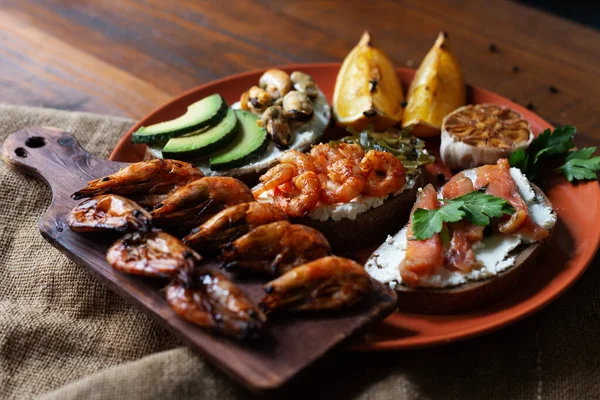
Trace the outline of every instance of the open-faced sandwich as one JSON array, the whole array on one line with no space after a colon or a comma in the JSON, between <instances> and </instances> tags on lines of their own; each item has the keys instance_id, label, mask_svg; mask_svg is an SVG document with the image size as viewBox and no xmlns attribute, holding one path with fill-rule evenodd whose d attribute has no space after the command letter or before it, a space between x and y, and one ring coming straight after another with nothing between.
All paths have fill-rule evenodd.
<instances>
[{"instance_id":1,"label":"open-faced sandwich","mask_svg":"<svg viewBox=\"0 0 600 400\"><path fill-rule=\"evenodd\" d=\"M252 190L258 201L273 203L282 208L291 219L318 229L326 236L334 249L342 250L355 249L374 244L383 239L392 230L397 229L405 222L422 178L420 166L432 160L423 147L423 142L401 131L390 129L383 134L366 131L344 138L340 141L316 145L306 154L295 151L289 151L283 154L279 164L261 176L259 185Z\"/></svg>"},{"instance_id":2,"label":"open-faced sandwich","mask_svg":"<svg viewBox=\"0 0 600 400\"><path fill-rule=\"evenodd\" d=\"M149 157L185 160L195 165L207 176L232 176L247 182L255 180L262 173L274 165L285 150L290 149L306 151L323 136L330 120L331 111L325 96L310 76L297 70L290 74L278 69L270 69L262 75L257 86L253 86L241 95L241 99L229 108L223 98L216 93L189 106L185 114L173 120L141 128L133 133L132 140L137 143L148 143Z\"/></svg>"},{"instance_id":3,"label":"open-faced sandwich","mask_svg":"<svg viewBox=\"0 0 600 400\"><path fill-rule=\"evenodd\" d=\"M474 307L492 298L503 295L525 270L533 264L536 255L552 233L557 217L548 199L538 187L528 181L518 168L510 168L507 159L500 159L496 164L463 171L452 178L438 192L430 184L420 189L408 224L394 236L390 236L372 255L366 263L366 269L372 277L397 289L401 308L416 312L435 313L454 312Z\"/></svg>"}]
</instances>

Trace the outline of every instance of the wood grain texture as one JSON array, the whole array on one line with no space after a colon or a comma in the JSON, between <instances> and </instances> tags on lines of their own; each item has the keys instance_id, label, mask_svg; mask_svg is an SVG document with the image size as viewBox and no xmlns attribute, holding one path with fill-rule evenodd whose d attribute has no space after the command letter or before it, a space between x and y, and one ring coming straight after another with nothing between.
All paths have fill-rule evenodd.
<instances>
[{"instance_id":1,"label":"wood grain texture","mask_svg":"<svg viewBox=\"0 0 600 400\"><path fill-rule=\"evenodd\" d=\"M70 134L51 128L28 128L11 134L2 145L2 156L5 161L45 181L53 192L51 205L40 221L40 230L44 238L75 262L86 267L105 281L111 289L140 308L181 339L250 389L261 392L274 392L331 349L345 341L354 334L365 329L370 323L380 320L396 308L396 294L388 287L374 281L374 289L359 306L345 312L310 316L306 315L294 318L284 316L270 320L262 339L249 344L244 344L222 337L212 335L178 317L165 301L161 288L167 283L125 274L113 269L105 260L105 253L111 240L94 235L76 234L66 226L67 215L78 202L71 200L71 194L85 185L87 181L112 173L127 164L99 159L85 152ZM263 296L263 280L237 280L240 287L256 302ZM217 263L208 261L204 265L208 268L218 268Z\"/></svg>"},{"instance_id":2,"label":"wood grain texture","mask_svg":"<svg viewBox=\"0 0 600 400\"><path fill-rule=\"evenodd\" d=\"M3 78L2 90L8 92L0 98L5 102L15 103L20 94L26 94L27 104L73 110L94 111L125 115L140 114L157 103L166 101L170 96L158 90L151 84L136 77L66 43L47 35L42 31L22 23L0 10L0 18L3 33L0 37L1 71L8 76Z\"/></svg>"},{"instance_id":3,"label":"wood grain texture","mask_svg":"<svg viewBox=\"0 0 600 400\"><path fill-rule=\"evenodd\" d=\"M354 1L296 2L231 0L226 7L217 2L188 0L173 1L147 0L98 1L78 2L63 0L4 0L0 21L0 102L5 102L109 113L140 118L171 96L211 80L251 69L294 62L341 61L360 36L362 29L370 29L376 40L398 66L416 66L432 44L438 31L444 29L450 33L456 53L461 61L467 83L491 90L525 105L531 103L540 115L555 125L575 124L583 134L580 143L589 144L600 138L600 83L596 78L600 72L600 32L519 4L503 1L494 2L438 0L423 1L415 0L367 2ZM492 42L500 49L495 54L487 50ZM549 86L555 86L560 92L551 94ZM516 64L520 72L512 72Z\"/></svg>"}]
</instances>

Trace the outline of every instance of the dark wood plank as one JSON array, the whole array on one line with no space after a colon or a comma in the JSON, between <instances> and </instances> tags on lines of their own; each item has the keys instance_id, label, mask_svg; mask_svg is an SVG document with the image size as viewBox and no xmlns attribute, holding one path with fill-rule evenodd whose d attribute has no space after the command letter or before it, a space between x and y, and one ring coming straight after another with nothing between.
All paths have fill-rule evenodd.
<instances>
[{"instance_id":1,"label":"dark wood plank","mask_svg":"<svg viewBox=\"0 0 600 400\"><path fill-rule=\"evenodd\" d=\"M125 164L98 159L90 155L82 149L72 136L64 132L50 128L28 128L12 134L3 144L2 155L5 161L47 182L53 193L52 203L40 222L40 231L47 240L75 262L85 266L104 280L109 287L121 296L135 304L186 343L201 353L248 388L261 392L274 392L323 355L372 323L381 319L396 308L396 293L387 286L374 281L374 289L360 305L347 312L314 316L276 318L270 322L263 338L250 344L242 344L226 338L212 335L178 317L164 300L161 287L150 280L121 273L113 269L105 260L105 251L110 243L98 236L74 234L66 225L66 218L70 210L77 203L70 198L71 193L84 186L88 181L114 172ZM263 295L260 280L245 280L237 283L255 302ZM208 261L206 267L216 267L216 263Z\"/></svg>"},{"instance_id":2,"label":"dark wood plank","mask_svg":"<svg viewBox=\"0 0 600 400\"><path fill-rule=\"evenodd\" d=\"M170 96L147 82L138 78L99 59L16 19L0 9L1 32L0 39L0 101L3 102L55 108L77 111L91 111L116 115L140 117L159 104L168 100Z\"/></svg>"},{"instance_id":3,"label":"dark wood plank","mask_svg":"<svg viewBox=\"0 0 600 400\"><path fill-rule=\"evenodd\" d=\"M75 74L69 82L60 81L53 75L69 74L71 66L48 60L48 54L62 54L65 46L57 46L56 41L138 79L170 96L212 79L251 69L290 62L341 61L357 40L362 29L371 29L376 39L398 66L417 65L440 29L450 32L468 83L495 91L524 105L532 103L540 115L555 124L575 124L586 134L600 138L600 85L596 78L600 68L600 32L511 2L491 2L438 0L423 2L417 0L369 2L291 2L230 0L225 7L218 2L185 0L170 2L155 0L127 0L116 2L76 2L61 0L5 0L0 18L10 23L0 25L0 32L9 31L10 42L16 43L33 29L49 38L41 53L39 44L20 46L20 59L12 59L5 53L19 51L10 43L0 42L0 61L8 60L8 66L0 71L0 100L13 102L114 113L138 118L163 102L146 95L148 106L132 105L103 93L98 100L97 88L89 87L88 80L102 81L106 74L103 67L87 68L86 77ZM139 89L135 83L124 82L120 85L132 98ZM493 42L501 50L497 53L488 52L488 45ZM559 88L559 93L549 93L550 85ZM51 71L39 70L51 61ZM109 84L105 90L121 93ZM511 71L514 65L521 67L518 73Z\"/></svg>"}]
</instances>

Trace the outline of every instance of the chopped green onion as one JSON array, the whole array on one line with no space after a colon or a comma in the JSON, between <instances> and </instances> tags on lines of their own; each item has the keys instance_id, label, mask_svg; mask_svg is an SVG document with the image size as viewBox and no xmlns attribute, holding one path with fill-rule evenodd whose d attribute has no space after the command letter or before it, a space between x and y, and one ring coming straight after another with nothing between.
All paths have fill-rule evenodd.
<instances>
[{"instance_id":1,"label":"chopped green onion","mask_svg":"<svg viewBox=\"0 0 600 400\"><path fill-rule=\"evenodd\" d=\"M331 141L329 145L337 146L341 143L359 144L366 151L373 150L389 152L391 153L402 162L408 173L415 173L420 166L433 163L436 159L426 152L424 141L413 136L407 130L391 128L383 132L374 132L370 126L364 130L359 132L351 128L347 128L350 135L335 141Z\"/></svg>"}]
</instances>

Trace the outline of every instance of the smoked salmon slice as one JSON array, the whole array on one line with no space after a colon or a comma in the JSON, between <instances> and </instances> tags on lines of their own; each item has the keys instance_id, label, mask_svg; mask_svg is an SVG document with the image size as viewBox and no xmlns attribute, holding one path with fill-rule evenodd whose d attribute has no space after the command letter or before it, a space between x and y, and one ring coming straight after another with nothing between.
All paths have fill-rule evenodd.
<instances>
[{"instance_id":1,"label":"smoked salmon slice","mask_svg":"<svg viewBox=\"0 0 600 400\"><path fill-rule=\"evenodd\" d=\"M442 191L442 195L444 199L453 199L460 196L474 191L473 182L468 178L461 172L452 177L444 186Z\"/></svg>"},{"instance_id":2,"label":"smoked salmon slice","mask_svg":"<svg viewBox=\"0 0 600 400\"><path fill-rule=\"evenodd\" d=\"M515 213L507 219L501 221L499 225L500 232L508 234L520 232L537 241L546 238L549 234L547 230L535 223L528 214L527 206L521 197L515 183L510 174L510 167L507 159L501 159L494 165L486 165L478 168L475 188L479 189L487 186L486 193L492 195L503 198L516 209Z\"/></svg>"},{"instance_id":3,"label":"smoked salmon slice","mask_svg":"<svg viewBox=\"0 0 600 400\"><path fill-rule=\"evenodd\" d=\"M479 241L483 238L483 233L484 227L475 225L463 220L458 222L448 224L448 228L451 234L451 238L448 249L444 255L444 266L450 270L457 269L463 272L468 272L480 266L471 247L472 243ZM461 173L459 173L446 183L441 193L445 199L452 199L475 191L472 181Z\"/></svg>"},{"instance_id":4,"label":"smoked salmon slice","mask_svg":"<svg viewBox=\"0 0 600 400\"><path fill-rule=\"evenodd\" d=\"M442 246L440 235L436 233L431 238L423 240L413 240L412 219L414 213L416 209L421 208L429 210L434 210L439 208L439 204L436 191L432 185L430 184L422 188L412 209L407 232L408 241L405 257L400 266L400 274L403 282L410 286L414 286L418 285L420 278L432 274L441 266L443 261Z\"/></svg>"}]
</instances>

